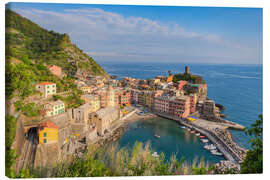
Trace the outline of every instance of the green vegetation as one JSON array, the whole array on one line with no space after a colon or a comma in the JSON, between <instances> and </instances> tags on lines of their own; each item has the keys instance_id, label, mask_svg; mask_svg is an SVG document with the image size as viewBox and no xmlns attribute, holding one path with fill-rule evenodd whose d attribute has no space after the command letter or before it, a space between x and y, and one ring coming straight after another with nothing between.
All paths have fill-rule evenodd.
<instances>
[{"instance_id":1,"label":"green vegetation","mask_svg":"<svg viewBox=\"0 0 270 180\"><path fill-rule=\"evenodd\" d=\"M27 19L12 11L8 9L6 13L6 56L14 57L18 59L23 60L24 63L29 65L32 62L38 64L44 64L49 65L54 64L60 66L63 70L69 77L73 77L77 71L77 69L81 69L85 72L92 75L106 75L105 71L90 57L77 47L70 42L70 37L66 34L60 34L53 31L49 31L40 27L40 26Z\"/></svg>"},{"instance_id":2,"label":"green vegetation","mask_svg":"<svg viewBox=\"0 0 270 180\"><path fill-rule=\"evenodd\" d=\"M6 176L10 177L14 177L15 176L14 172L14 168L13 166L17 157L14 149L11 149L12 144L14 140L16 132L16 121L15 117L11 116L6 116L5 119L5 172Z\"/></svg>"},{"instance_id":3,"label":"green vegetation","mask_svg":"<svg viewBox=\"0 0 270 180\"><path fill-rule=\"evenodd\" d=\"M36 106L36 104L34 103L28 103L26 104L22 102L24 101L17 101L14 103L16 110L17 111L21 111L25 116L32 117L39 116L39 112L41 108Z\"/></svg>"},{"instance_id":4,"label":"green vegetation","mask_svg":"<svg viewBox=\"0 0 270 180\"><path fill-rule=\"evenodd\" d=\"M66 109L72 108L76 108L84 104L84 100L80 99L80 97L82 94L82 92L80 91L74 91L76 92L71 92L73 93L66 97L65 97L58 95L53 95L53 99L54 101L58 100L62 100L65 104Z\"/></svg>"},{"instance_id":5,"label":"green vegetation","mask_svg":"<svg viewBox=\"0 0 270 180\"><path fill-rule=\"evenodd\" d=\"M74 157L69 160L59 164L55 167L50 169L38 168L31 171L31 174L35 177L41 178L42 177L80 177L103 176L141 176L164 175L175 175L198 174L214 174L215 170L214 166L210 165L202 160L198 162L196 158L192 164L187 163L183 158L180 161L176 159L175 155L171 156L170 160L166 161L163 152L158 158L152 156L152 151L148 142L144 146L142 143L136 142L131 150L124 148L119 149L119 147L115 145L108 145L104 147L99 148L96 146L90 146L84 156L85 157L80 158Z\"/></svg>"},{"instance_id":6,"label":"green vegetation","mask_svg":"<svg viewBox=\"0 0 270 180\"><path fill-rule=\"evenodd\" d=\"M174 75L173 80L174 84L175 83L179 81L182 80L188 81L194 84L204 84L206 83L205 80L203 80L202 76L189 74L181 73Z\"/></svg>"},{"instance_id":7,"label":"green vegetation","mask_svg":"<svg viewBox=\"0 0 270 180\"><path fill-rule=\"evenodd\" d=\"M246 157L244 161L241 165L241 173L247 174L248 173L253 173L251 174L258 173L262 173L263 171L263 126L263 116L261 115L259 115L259 120L255 120L257 121L253 124L252 124L250 128L246 130L246 134L247 134L252 137L250 138L251 148L252 146L251 150L248 151Z\"/></svg>"}]
</instances>

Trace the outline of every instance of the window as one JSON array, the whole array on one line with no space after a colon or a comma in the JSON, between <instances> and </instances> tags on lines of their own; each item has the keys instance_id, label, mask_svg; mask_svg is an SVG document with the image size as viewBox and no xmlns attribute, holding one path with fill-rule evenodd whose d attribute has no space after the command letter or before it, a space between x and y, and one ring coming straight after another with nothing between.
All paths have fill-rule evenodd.
<instances>
[{"instance_id":1,"label":"window","mask_svg":"<svg viewBox=\"0 0 270 180\"><path fill-rule=\"evenodd\" d=\"M50 91L47 91L47 93L50 93Z\"/></svg>"},{"instance_id":2,"label":"window","mask_svg":"<svg viewBox=\"0 0 270 180\"><path fill-rule=\"evenodd\" d=\"M53 112L51 112L51 115L53 115Z\"/></svg>"},{"instance_id":3,"label":"window","mask_svg":"<svg viewBox=\"0 0 270 180\"><path fill-rule=\"evenodd\" d=\"M43 139L43 143L47 143L47 139Z\"/></svg>"},{"instance_id":4,"label":"window","mask_svg":"<svg viewBox=\"0 0 270 180\"><path fill-rule=\"evenodd\" d=\"M52 87L55 87L55 85L52 85Z\"/></svg>"},{"instance_id":5,"label":"window","mask_svg":"<svg viewBox=\"0 0 270 180\"><path fill-rule=\"evenodd\" d=\"M47 133L45 131L43 134L43 137L46 137L47 135Z\"/></svg>"},{"instance_id":6,"label":"window","mask_svg":"<svg viewBox=\"0 0 270 180\"><path fill-rule=\"evenodd\" d=\"M55 90L52 90L52 92L55 92Z\"/></svg>"}]
</instances>

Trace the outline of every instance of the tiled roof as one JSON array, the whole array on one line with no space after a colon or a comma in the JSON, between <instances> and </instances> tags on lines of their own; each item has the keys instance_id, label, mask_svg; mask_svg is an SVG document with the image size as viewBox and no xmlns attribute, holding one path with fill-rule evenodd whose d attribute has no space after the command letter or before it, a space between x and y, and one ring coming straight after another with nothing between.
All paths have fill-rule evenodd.
<instances>
[{"instance_id":1,"label":"tiled roof","mask_svg":"<svg viewBox=\"0 0 270 180\"><path fill-rule=\"evenodd\" d=\"M47 121L45 122L40 124L39 127L40 129L44 129L46 127L51 128L58 129L58 126L57 126L53 123L49 121Z\"/></svg>"},{"instance_id":2,"label":"tiled roof","mask_svg":"<svg viewBox=\"0 0 270 180\"><path fill-rule=\"evenodd\" d=\"M48 82L44 82L42 83L37 84L40 85L51 85L56 83Z\"/></svg>"}]
</instances>

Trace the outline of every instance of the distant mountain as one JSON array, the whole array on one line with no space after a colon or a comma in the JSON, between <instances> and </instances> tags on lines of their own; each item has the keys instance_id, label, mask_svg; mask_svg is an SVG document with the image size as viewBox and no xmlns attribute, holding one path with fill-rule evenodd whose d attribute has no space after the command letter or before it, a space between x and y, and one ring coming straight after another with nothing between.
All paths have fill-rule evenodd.
<instances>
[{"instance_id":1,"label":"distant mountain","mask_svg":"<svg viewBox=\"0 0 270 180\"><path fill-rule=\"evenodd\" d=\"M60 66L63 70L68 76L73 77L76 73L95 76L96 75L106 75L106 72L102 68L102 67L95 62L92 57L90 57L75 45L71 43L69 36L67 34L63 34L57 33L53 31L49 31L41 27L28 19L21 16L13 11L8 9L6 12L6 57L10 56L15 58L20 59L27 56L29 59L35 63L37 63L49 65L54 64Z\"/></svg>"}]
</instances>

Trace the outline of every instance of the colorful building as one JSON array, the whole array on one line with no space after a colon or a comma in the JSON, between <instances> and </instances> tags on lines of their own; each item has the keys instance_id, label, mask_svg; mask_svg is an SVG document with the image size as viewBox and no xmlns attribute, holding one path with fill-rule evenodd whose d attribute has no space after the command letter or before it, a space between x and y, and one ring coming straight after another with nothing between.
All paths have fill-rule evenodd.
<instances>
[{"instance_id":1,"label":"colorful building","mask_svg":"<svg viewBox=\"0 0 270 180\"><path fill-rule=\"evenodd\" d=\"M128 90L123 90L119 91L118 95L119 101L119 105L124 106L129 106L130 104L130 91Z\"/></svg>"},{"instance_id":2,"label":"colorful building","mask_svg":"<svg viewBox=\"0 0 270 180\"><path fill-rule=\"evenodd\" d=\"M44 104L45 116L50 117L48 116L53 116L61 114L65 112L65 105L63 101L59 100L53 102L49 102Z\"/></svg>"},{"instance_id":3,"label":"colorful building","mask_svg":"<svg viewBox=\"0 0 270 180\"><path fill-rule=\"evenodd\" d=\"M84 94L86 95L82 95L81 98L81 99L85 101L85 103L89 103L91 106L92 112L95 112L100 109L100 96L98 95L88 94Z\"/></svg>"},{"instance_id":4,"label":"colorful building","mask_svg":"<svg viewBox=\"0 0 270 180\"><path fill-rule=\"evenodd\" d=\"M49 65L51 66L48 66L49 71L53 74L59 77L63 76L62 75L62 68L58 66L54 65Z\"/></svg>"},{"instance_id":5,"label":"colorful building","mask_svg":"<svg viewBox=\"0 0 270 180\"><path fill-rule=\"evenodd\" d=\"M42 97L45 98L46 98L52 95L56 94L56 85L55 83L47 82L42 82L44 83L40 83L35 86L38 91L42 92Z\"/></svg>"},{"instance_id":6,"label":"colorful building","mask_svg":"<svg viewBox=\"0 0 270 180\"><path fill-rule=\"evenodd\" d=\"M78 88L83 91L85 93L92 93L92 92L94 89L90 86L82 86Z\"/></svg>"},{"instance_id":7,"label":"colorful building","mask_svg":"<svg viewBox=\"0 0 270 180\"><path fill-rule=\"evenodd\" d=\"M166 95L159 96L154 98L154 107L155 111L168 114L173 116L177 116L178 117L183 118L187 117L190 113L190 98L187 96L179 96L181 97L172 96L165 94Z\"/></svg>"},{"instance_id":8,"label":"colorful building","mask_svg":"<svg viewBox=\"0 0 270 180\"><path fill-rule=\"evenodd\" d=\"M57 126L53 123L49 121L45 122L39 125L38 130L39 144L44 144L57 143L58 141L58 126Z\"/></svg>"},{"instance_id":9,"label":"colorful building","mask_svg":"<svg viewBox=\"0 0 270 180\"><path fill-rule=\"evenodd\" d=\"M168 83L172 82L173 78L173 75L169 75L166 80L167 84Z\"/></svg>"},{"instance_id":10,"label":"colorful building","mask_svg":"<svg viewBox=\"0 0 270 180\"><path fill-rule=\"evenodd\" d=\"M195 94L191 94L189 95L190 99L190 112L192 113L196 111L197 97L197 95Z\"/></svg>"},{"instance_id":11,"label":"colorful building","mask_svg":"<svg viewBox=\"0 0 270 180\"><path fill-rule=\"evenodd\" d=\"M181 81L178 81L177 89L179 90L183 90L182 89L188 82L183 80L179 80Z\"/></svg>"}]
</instances>

